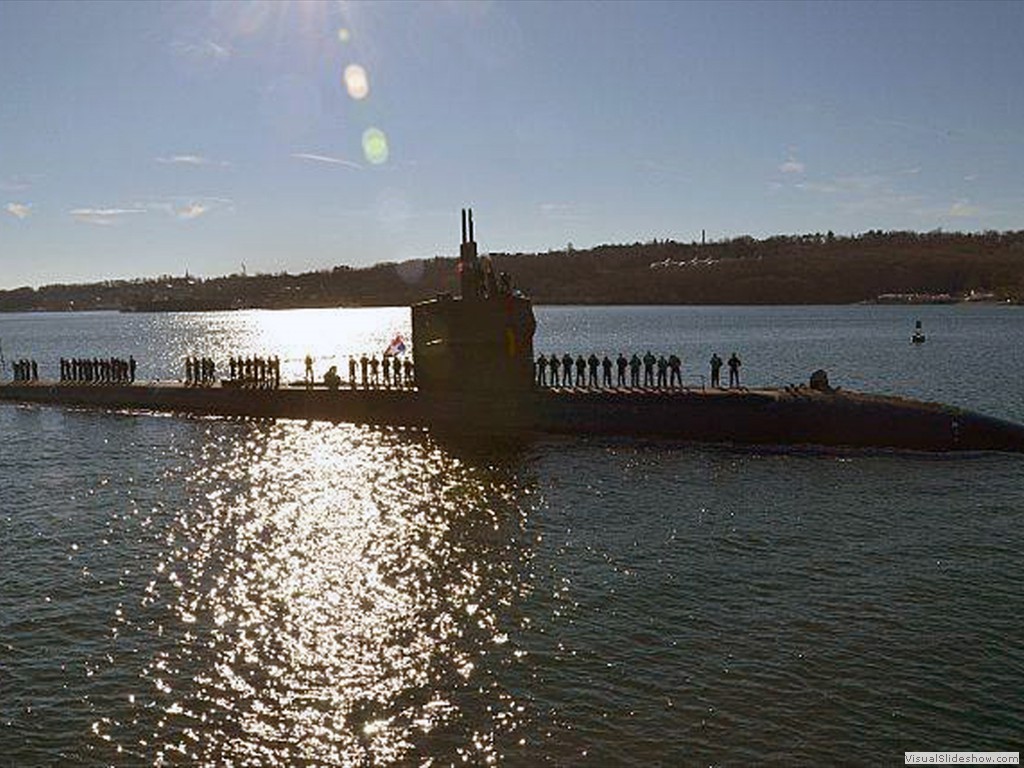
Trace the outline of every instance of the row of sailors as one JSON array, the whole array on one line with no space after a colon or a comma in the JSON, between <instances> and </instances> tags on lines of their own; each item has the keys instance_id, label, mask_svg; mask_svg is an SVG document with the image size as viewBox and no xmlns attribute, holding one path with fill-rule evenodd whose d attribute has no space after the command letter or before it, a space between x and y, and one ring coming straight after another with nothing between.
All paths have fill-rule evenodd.
<instances>
[{"instance_id":1,"label":"row of sailors","mask_svg":"<svg viewBox=\"0 0 1024 768\"><path fill-rule=\"evenodd\" d=\"M12 365L14 381L18 382L31 381L38 381L38 367L35 360L25 359L13 361Z\"/></svg>"},{"instance_id":2,"label":"row of sailors","mask_svg":"<svg viewBox=\"0 0 1024 768\"><path fill-rule=\"evenodd\" d=\"M553 352L549 357L539 356L534 365L535 381L538 386L557 386L598 387L612 387L613 362L607 355L599 359L593 352L587 359L580 355L574 359L568 352L559 359ZM629 358L620 352L614 364L617 376L617 387L627 387L627 373L630 387L655 387L659 388L682 387L681 360L676 354L655 356L649 351L641 358L636 352ZM741 362L734 352L728 361L730 376L730 386L739 386L739 369ZM710 361L712 387L720 387L721 358L715 353ZM641 385L641 369L643 374Z\"/></svg>"},{"instance_id":3,"label":"row of sailors","mask_svg":"<svg viewBox=\"0 0 1024 768\"><path fill-rule=\"evenodd\" d=\"M354 388L357 384L357 366L359 373L362 387L381 386L381 369L383 369L383 386L388 387L412 387L414 383L414 363L408 356L401 360L396 356L390 355L382 355L382 360L378 360L376 356L368 357L364 354L358 360L354 357L349 357L349 381Z\"/></svg>"},{"instance_id":4,"label":"row of sailors","mask_svg":"<svg viewBox=\"0 0 1024 768\"><path fill-rule=\"evenodd\" d=\"M216 368L215 363L211 358L185 357L185 382L187 386L205 386L212 385L216 380Z\"/></svg>"},{"instance_id":5,"label":"row of sailors","mask_svg":"<svg viewBox=\"0 0 1024 768\"><path fill-rule=\"evenodd\" d=\"M280 388L281 377L280 360L277 356L266 358L258 356L246 357L230 357L229 362L229 380L242 386L266 388Z\"/></svg>"},{"instance_id":6,"label":"row of sailors","mask_svg":"<svg viewBox=\"0 0 1024 768\"><path fill-rule=\"evenodd\" d=\"M574 359L567 352L560 360L554 353L549 357L539 356L535 364L536 382L538 386L547 386L550 373L550 386L613 387L612 376L613 363L607 355L599 359L595 353L586 358L581 355ZM661 387L682 386L681 369L682 361L676 354L656 357L649 351L642 358L635 353L628 359L621 352L615 363L617 374L617 386L627 387L627 369L629 374L629 387L641 387L641 367L643 371L643 387ZM599 369L601 376L599 384ZM559 375L561 370L562 382Z\"/></svg>"},{"instance_id":7,"label":"row of sailors","mask_svg":"<svg viewBox=\"0 0 1024 768\"><path fill-rule=\"evenodd\" d=\"M60 382L119 384L134 383L136 376L136 362L132 355L126 360L114 357L108 358L60 358Z\"/></svg>"}]
</instances>

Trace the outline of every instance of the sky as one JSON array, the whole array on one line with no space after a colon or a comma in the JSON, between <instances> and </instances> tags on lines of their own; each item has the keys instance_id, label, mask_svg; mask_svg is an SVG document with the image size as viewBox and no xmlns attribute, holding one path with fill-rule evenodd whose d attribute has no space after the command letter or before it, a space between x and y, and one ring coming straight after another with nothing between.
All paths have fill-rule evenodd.
<instances>
[{"instance_id":1,"label":"sky","mask_svg":"<svg viewBox=\"0 0 1024 768\"><path fill-rule=\"evenodd\" d=\"M460 207L473 206L481 252L532 252L669 238L680 241L812 232L858 233L870 230L1024 230L1024 2L944 2L314 2L310 0L239 0L235 2L4 2L0 11L0 288L188 273L197 276L291 272L458 254Z\"/></svg>"}]
</instances>

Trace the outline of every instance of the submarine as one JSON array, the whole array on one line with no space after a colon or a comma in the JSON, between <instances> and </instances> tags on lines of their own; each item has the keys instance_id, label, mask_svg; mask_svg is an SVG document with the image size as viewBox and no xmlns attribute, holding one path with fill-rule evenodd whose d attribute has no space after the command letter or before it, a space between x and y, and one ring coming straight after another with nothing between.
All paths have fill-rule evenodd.
<instances>
[{"instance_id":1,"label":"submarine","mask_svg":"<svg viewBox=\"0 0 1024 768\"><path fill-rule=\"evenodd\" d=\"M118 384L18 381L0 385L0 401L127 411L151 411L227 417L317 420L413 429L480 438L541 435L606 436L731 445L945 452L978 451L1024 452L1024 425L939 403L831 388L824 370L813 373L808 386L756 389L547 388L535 385L533 340L537 325L530 299L512 286L509 276L496 274L491 260L478 254L471 209L463 209L459 267L459 295L441 294L411 306L415 388L406 389L291 385L278 388L243 388L226 381L210 386L189 386L176 382Z\"/></svg>"}]
</instances>

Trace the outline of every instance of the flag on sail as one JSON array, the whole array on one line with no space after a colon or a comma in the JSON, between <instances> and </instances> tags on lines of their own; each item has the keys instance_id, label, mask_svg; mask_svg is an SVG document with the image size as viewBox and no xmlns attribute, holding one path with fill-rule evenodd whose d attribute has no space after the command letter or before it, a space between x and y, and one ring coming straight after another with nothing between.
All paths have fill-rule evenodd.
<instances>
[{"instance_id":1,"label":"flag on sail","mask_svg":"<svg viewBox=\"0 0 1024 768\"><path fill-rule=\"evenodd\" d=\"M395 356L400 355L405 353L407 348L403 338L401 334L397 334L385 351L385 355Z\"/></svg>"}]
</instances>

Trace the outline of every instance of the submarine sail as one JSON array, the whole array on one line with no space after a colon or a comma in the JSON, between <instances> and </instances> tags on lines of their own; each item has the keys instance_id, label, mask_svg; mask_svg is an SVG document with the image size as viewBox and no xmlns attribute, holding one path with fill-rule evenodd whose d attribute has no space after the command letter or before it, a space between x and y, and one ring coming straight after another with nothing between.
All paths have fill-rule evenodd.
<instances>
[{"instance_id":1,"label":"submarine sail","mask_svg":"<svg viewBox=\"0 0 1024 768\"><path fill-rule=\"evenodd\" d=\"M533 340L536 324L531 301L513 288L507 275L496 275L490 259L477 255L472 209L462 209L462 238L458 265L461 296L455 297L447 293L412 306L413 350L418 388L424 392L525 392L533 387Z\"/></svg>"}]
</instances>

